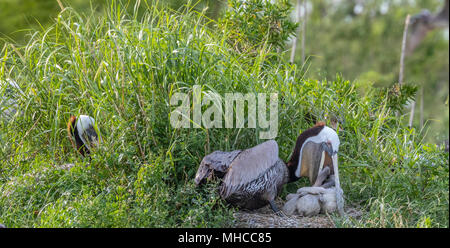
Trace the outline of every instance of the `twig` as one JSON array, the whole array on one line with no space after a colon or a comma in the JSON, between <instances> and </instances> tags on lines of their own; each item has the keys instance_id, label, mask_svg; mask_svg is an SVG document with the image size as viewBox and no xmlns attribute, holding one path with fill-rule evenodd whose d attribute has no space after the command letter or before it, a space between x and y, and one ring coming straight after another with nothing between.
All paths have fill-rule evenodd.
<instances>
[{"instance_id":1,"label":"twig","mask_svg":"<svg viewBox=\"0 0 450 248\"><path fill-rule=\"evenodd\" d=\"M408 14L405 21L405 25L403 35L402 45L401 52L400 63L399 80L399 84L401 85L403 84L404 76L404 59L405 53L406 41L410 19L410 15Z\"/></svg>"},{"instance_id":2,"label":"twig","mask_svg":"<svg viewBox=\"0 0 450 248\"><path fill-rule=\"evenodd\" d=\"M423 114L424 108L424 100L423 102L424 96L424 92L423 87L422 85L420 92L420 127L422 130L424 123L424 112Z\"/></svg>"},{"instance_id":3,"label":"twig","mask_svg":"<svg viewBox=\"0 0 450 248\"><path fill-rule=\"evenodd\" d=\"M325 212L326 215L332 225L332 228L336 228L336 226L333 219L332 219L331 215L327 212Z\"/></svg>"},{"instance_id":4,"label":"twig","mask_svg":"<svg viewBox=\"0 0 450 248\"><path fill-rule=\"evenodd\" d=\"M62 10L64 10L64 7L61 1L59 0L55 0L57 1L59 6L61 9Z\"/></svg>"},{"instance_id":5,"label":"twig","mask_svg":"<svg viewBox=\"0 0 450 248\"><path fill-rule=\"evenodd\" d=\"M12 44L8 44L13 48L11 49L15 50L13 51L17 53L23 63L25 63L25 59L24 58L20 52L21 51L17 50L15 46L11 43Z\"/></svg>"},{"instance_id":6,"label":"twig","mask_svg":"<svg viewBox=\"0 0 450 248\"><path fill-rule=\"evenodd\" d=\"M25 139L29 134L35 127L40 119L42 115L42 113L34 123L32 126L25 134L22 138L18 146L19 147L21 147Z\"/></svg>"},{"instance_id":7,"label":"twig","mask_svg":"<svg viewBox=\"0 0 450 248\"><path fill-rule=\"evenodd\" d=\"M404 60L405 54L406 42L408 30L408 28L410 20L410 16L409 13L406 17L405 21L405 25L403 34L402 43L400 60L399 77L398 84L399 82L400 86L403 84L404 76ZM409 127L411 127L412 120L414 116L414 112L415 102L413 102L412 105L412 110L410 118ZM396 112L396 116L398 116L398 114L400 113Z\"/></svg>"},{"instance_id":8,"label":"twig","mask_svg":"<svg viewBox=\"0 0 450 248\"><path fill-rule=\"evenodd\" d=\"M414 100L411 105L411 110L409 122L408 127L412 127L414 117L415 109L415 104L416 104L415 100Z\"/></svg>"}]
</instances>

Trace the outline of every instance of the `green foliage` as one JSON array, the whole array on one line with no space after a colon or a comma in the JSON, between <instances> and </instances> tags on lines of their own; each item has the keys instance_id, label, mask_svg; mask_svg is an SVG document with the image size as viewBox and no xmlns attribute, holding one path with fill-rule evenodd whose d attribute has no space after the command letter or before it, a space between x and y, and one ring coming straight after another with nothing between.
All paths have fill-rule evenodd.
<instances>
[{"instance_id":1,"label":"green foliage","mask_svg":"<svg viewBox=\"0 0 450 248\"><path fill-rule=\"evenodd\" d=\"M415 95L417 91L417 86L406 84L402 84L396 83L391 87L387 89L379 89L379 96L377 99L382 101L380 103L385 101L386 106L391 109L397 111L402 111L408 102L414 100Z\"/></svg>"},{"instance_id":2,"label":"green foliage","mask_svg":"<svg viewBox=\"0 0 450 248\"><path fill-rule=\"evenodd\" d=\"M247 1L239 0L230 0L228 8L223 18L218 21L219 29L229 32L227 35L229 36L228 41L233 48L238 52L244 54L255 54L264 47L269 50L274 49L282 49L289 38L294 35L297 25L291 21L290 15L292 7L289 1L285 0L280 0L273 2L266 0L251 0Z\"/></svg>"},{"instance_id":3,"label":"green foliage","mask_svg":"<svg viewBox=\"0 0 450 248\"><path fill-rule=\"evenodd\" d=\"M441 9L444 1L438 0L403 1L368 0L364 1L341 1L315 0L308 1L310 5L307 22L305 49L308 65L307 77L332 79L337 73L350 80L365 84L369 87L359 89L363 95L374 88L391 87L398 81L400 55L405 18L407 14L415 15L423 9L427 9L434 14ZM429 120L424 131L428 142L440 143L444 139L448 139L449 109L445 102L448 97L449 73L449 50L448 35L444 29L436 29L429 33L412 55L405 57L404 74L404 82L424 89L424 120ZM420 100L416 99L416 112L414 126L419 129L419 118ZM410 105L401 111L405 116L410 114ZM296 64L301 64L300 58L297 58ZM404 126L408 124L408 118L405 118ZM297 47L297 53L301 53L301 48Z\"/></svg>"},{"instance_id":4,"label":"green foliage","mask_svg":"<svg viewBox=\"0 0 450 248\"><path fill-rule=\"evenodd\" d=\"M371 227L448 227L449 210L448 205L449 198L448 189L448 153L444 153L435 145L417 145L410 141L401 145L401 140L392 140L396 146L392 146L388 144L377 146L388 154L383 156L383 160L369 159L362 174L358 169L351 182L351 187L359 189L350 194L359 194L363 196L361 202L365 207L365 212L359 219L351 218L347 220L338 220L338 226L348 227L352 226ZM404 130L399 138L409 139L413 138L414 134ZM388 151L387 147L396 150ZM377 158L379 155L374 154Z\"/></svg>"},{"instance_id":5,"label":"green foliage","mask_svg":"<svg viewBox=\"0 0 450 248\"><path fill-rule=\"evenodd\" d=\"M55 19L61 10L57 0L0 0L0 21L0 46L6 41L16 44L26 44L28 40L36 30L45 30L55 23ZM119 4L130 13L136 11L135 15L139 17L143 16L146 8L139 7L145 5L154 5L159 8L183 9L187 6L191 10L203 12L210 18L217 18L223 5L220 1L212 0L166 0L162 1L150 0L78 0L60 0L64 7L72 8L79 13L91 13L95 16L99 16L107 14L107 6L111 4ZM190 1L190 5L185 5ZM136 5L139 1L140 6Z\"/></svg>"}]
</instances>

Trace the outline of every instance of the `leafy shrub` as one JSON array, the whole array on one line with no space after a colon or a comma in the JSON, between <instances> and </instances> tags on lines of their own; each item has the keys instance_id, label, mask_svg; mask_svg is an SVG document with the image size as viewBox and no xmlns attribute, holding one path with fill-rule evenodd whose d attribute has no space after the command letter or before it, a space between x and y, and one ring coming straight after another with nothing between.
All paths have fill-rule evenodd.
<instances>
[{"instance_id":1,"label":"leafy shrub","mask_svg":"<svg viewBox=\"0 0 450 248\"><path fill-rule=\"evenodd\" d=\"M404 109L405 105L410 101L414 100L417 90L417 86L412 85L408 84L404 84L402 85L397 83L387 89L383 88L379 89L379 94L378 99L385 99L387 107L391 109L396 111L400 111Z\"/></svg>"},{"instance_id":2,"label":"leafy shrub","mask_svg":"<svg viewBox=\"0 0 450 248\"><path fill-rule=\"evenodd\" d=\"M290 16L292 7L289 1L285 0L278 0L274 2L267 0L251 0L247 1L241 0L229 0L229 5L224 17L219 20L218 24L220 30L228 32L228 41L233 48L238 52L242 54L257 54L263 47L268 50L282 49L289 38L294 35L298 24L292 22Z\"/></svg>"}]
</instances>

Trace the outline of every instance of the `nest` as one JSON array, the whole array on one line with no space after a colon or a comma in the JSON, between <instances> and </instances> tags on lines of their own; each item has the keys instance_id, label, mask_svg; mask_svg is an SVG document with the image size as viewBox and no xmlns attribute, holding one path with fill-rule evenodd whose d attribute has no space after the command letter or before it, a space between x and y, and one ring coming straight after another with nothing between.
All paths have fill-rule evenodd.
<instances>
[{"instance_id":1,"label":"nest","mask_svg":"<svg viewBox=\"0 0 450 248\"><path fill-rule=\"evenodd\" d=\"M302 217L297 215L285 216L282 217L275 214L269 206L264 207L256 210L248 211L250 210L240 210L234 214L235 220L234 226L241 228L331 228L335 227L334 223L331 218L327 215L321 215L310 217ZM283 207L284 203L281 199L277 199L276 204Z\"/></svg>"},{"instance_id":2,"label":"nest","mask_svg":"<svg viewBox=\"0 0 450 248\"><path fill-rule=\"evenodd\" d=\"M334 228L336 227L333 220L329 214L323 213L314 216L306 217L298 215L288 215L281 217L274 213L270 206L266 206L256 210L240 210L234 213L235 222L234 223L234 227L241 228ZM357 219L363 215L362 211L356 206L348 206L344 209L347 216L353 218ZM277 206L283 206L286 202L279 198L276 201Z\"/></svg>"}]
</instances>

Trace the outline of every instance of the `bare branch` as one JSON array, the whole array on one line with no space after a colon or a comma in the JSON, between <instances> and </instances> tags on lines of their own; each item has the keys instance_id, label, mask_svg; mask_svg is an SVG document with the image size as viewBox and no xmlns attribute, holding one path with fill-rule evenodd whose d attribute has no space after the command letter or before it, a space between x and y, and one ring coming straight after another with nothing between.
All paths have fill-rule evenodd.
<instances>
[{"instance_id":1,"label":"bare branch","mask_svg":"<svg viewBox=\"0 0 450 248\"><path fill-rule=\"evenodd\" d=\"M64 11L64 7L61 1L60 0L56 0L58 4L62 11L63 9Z\"/></svg>"},{"instance_id":2,"label":"bare branch","mask_svg":"<svg viewBox=\"0 0 450 248\"><path fill-rule=\"evenodd\" d=\"M415 111L415 106L416 102L414 100L411 105L411 110L409 122L408 127L412 127L414 117Z\"/></svg>"},{"instance_id":3,"label":"bare branch","mask_svg":"<svg viewBox=\"0 0 450 248\"><path fill-rule=\"evenodd\" d=\"M307 12L307 1L305 0L303 0L303 5L304 11L302 27L302 64L306 63L305 62L305 48L306 30Z\"/></svg>"},{"instance_id":4,"label":"bare branch","mask_svg":"<svg viewBox=\"0 0 450 248\"><path fill-rule=\"evenodd\" d=\"M399 80L399 84L401 85L403 84L404 76L404 61L405 53L406 41L410 19L410 15L408 14L405 20L405 25L403 35L402 45L401 52L400 63Z\"/></svg>"},{"instance_id":5,"label":"bare branch","mask_svg":"<svg viewBox=\"0 0 450 248\"><path fill-rule=\"evenodd\" d=\"M298 37L297 37L299 32L297 30L297 35L294 37L292 49L291 51L290 62L292 64L294 63L296 50L297 47ZM297 5L297 22L300 22L301 10L301 0L298 0Z\"/></svg>"}]
</instances>

